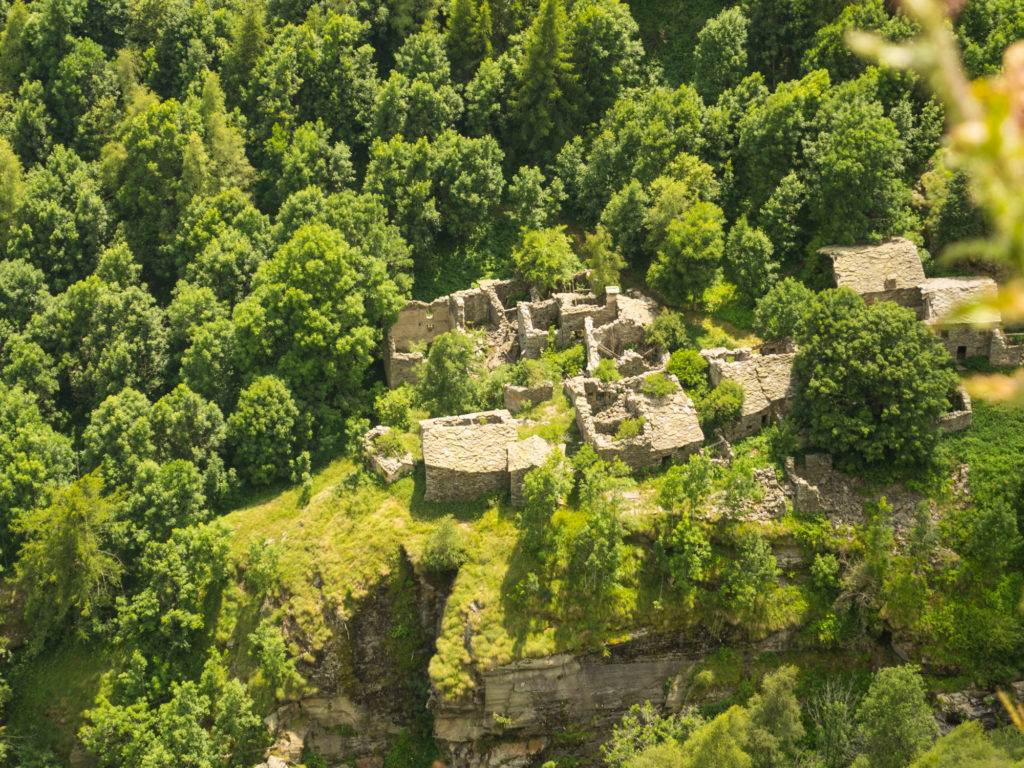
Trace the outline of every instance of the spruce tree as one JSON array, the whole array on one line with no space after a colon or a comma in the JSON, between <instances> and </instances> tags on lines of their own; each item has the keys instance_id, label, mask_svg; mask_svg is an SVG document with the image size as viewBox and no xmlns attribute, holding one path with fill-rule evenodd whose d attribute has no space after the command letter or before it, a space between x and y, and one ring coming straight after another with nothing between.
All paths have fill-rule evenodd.
<instances>
[{"instance_id":1,"label":"spruce tree","mask_svg":"<svg viewBox=\"0 0 1024 768\"><path fill-rule=\"evenodd\" d=\"M567 18L559 0L544 0L530 29L518 63L519 81L513 100L514 123L518 126L518 143L521 153L545 154L562 145L569 134L572 108L566 97L576 79L569 56L566 40Z\"/></svg>"}]
</instances>

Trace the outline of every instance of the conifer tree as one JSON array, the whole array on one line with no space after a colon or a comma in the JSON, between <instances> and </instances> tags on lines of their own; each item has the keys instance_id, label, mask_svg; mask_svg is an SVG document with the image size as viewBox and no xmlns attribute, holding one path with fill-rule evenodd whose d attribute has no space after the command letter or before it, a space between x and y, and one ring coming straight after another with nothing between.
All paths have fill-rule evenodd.
<instances>
[{"instance_id":1,"label":"conifer tree","mask_svg":"<svg viewBox=\"0 0 1024 768\"><path fill-rule=\"evenodd\" d=\"M562 145L567 137L571 123L572 107L565 97L576 78L569 56L566 38L567 18L559 0L544 0L528 33L518 64L518 85L513 100L514 123L518 125L517 143L522 152L544 154Z\"/></svg>"},{"instance_id":2,"label":"conifer tree","mask_svg":"<svg viewBox=\"0 0 1024 768\"><path fill-rule=\"evenodd\" d=\"M491 43L491 23L490 10L487 0L483 0L478 7L472 0L453 0L446 36L446 45L454 78L461 82L468 82L481 62L490 57L493 51Z\"/></svg>"}]
</instances>

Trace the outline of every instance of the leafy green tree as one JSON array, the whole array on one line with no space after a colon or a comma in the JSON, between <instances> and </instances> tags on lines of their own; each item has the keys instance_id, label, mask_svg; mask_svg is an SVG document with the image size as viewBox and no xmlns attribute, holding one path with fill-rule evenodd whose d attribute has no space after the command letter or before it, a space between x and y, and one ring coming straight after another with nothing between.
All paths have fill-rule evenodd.
<instances>
[{"instance_id":1,"label":"leafy green tree","mask_svg":"<svg viewBox=\"0 0 1024 768\"><path fill-rule=\"evenodd\" d=\"M76 146L77 150L90 160L98 157L101 144L113 138L115 115L110 113L115 111L120 92L115 65L107 57L103 47L93 39L75 39L71 50L60 60L55 79L50 88L50 98L55 119L55 135L63 144Z\"/></svg>"},{"instance_id":2,"label":"leafy green tree","mask_svg":"<svg viewBox=\"0 0 1024 768\"><path fill-rule=\"evenodd\" d=\"M227 582L228 535L226 529L215 523L174 530L168 541L148 541L135 567L142 587L132 595L117 597L116 640L142 652L153 666L153 677L163 686L187 673L207 629L206 613Z\"/></svg>"},{"instance_id":3,"label":"leafy green tree","mask_svg":"<svg viewBox=\"0 0 1024 768\"><path fill-rule=\"evenodd\" d=\"M679 305L686 303L696 304L705 289L712 284L720 264L724 246L722 229L723 215L720 208L712 203L696 202L681 217L672 221L667 227L664 241L658 251L657 258L648 271L647 281L664 295L667 301Z\"/></svg>"},{"instance_id":4,"label":"leafy green tree","mask_svg":"<svg viewBox=\"0 0 1024 768\"><path fill-rule=\"evenodd\" d=\"M123 565L109 550L117 525L118 500L103 496L103 487L99 476L88 475L67 488L56 493L48 506L38 507L20 514L13 524L14 531L22 538L16 569L18 583L26 596L25 615L32 632L34 649L38 650L50 634L71 622L78 634L84 636L94 621L100 620L102 611L111 604L120 582Z\"/></svg>"},{"instance_id":5,"label":"leafy green tree","mask_svg":"<svg viewBox=\"0 0 1024 768\"><path fill-rule=\"evenodd\" d=\"M286 384L278 377L264 376L255 380L241 392L236 408L226 420L227 438L233 452L233 463L243 477L255 485L263 485L289 476L288 462L296 456L304 442L304 430L298 409Z\"/></svg>"},{"instance_id":6,"label":"leafy green tree","mask_svg":"<svg viewBox=\"0 0 1024 768\"><path fill-rule=\"evenodd\" d=\"M573 133L575 105L569 100L578 76L574 73L567 40L568 21L562 3L557 0L542 0L537 15L526 35L517 65L517 85L511 103L511 121L519 129L515 141L522 154L546 156Z\"/></svg>"},{"instance_id":7,"label":"leafy green tree","mask_svg":"<svg viewBox=\"0 0 1024 768\"><path fill-rule=\"evenodd\" d=\"M267 44L266 13L264 0L246 0L234 19L231 31L231 44L225 53L221 70L228 103L233 106L250 101L248 93L249 82L256 65L266 48Z\"/></svg>"},{"instance_id":8,"label":"leafy green tree","mask_svg":"<svg viewBox=\"0 0 1024 768\"><path fill-rule=\"evenodd\" d=\"M29 54L26 43L25 34L29 19L28 7L23 0L17 0L6 9L6 22L0 40L0 86L5 92L12 93L17 91L23 73L27 70L29 63Z\"/></svg>"},{"instance_id":9,"label":"leafy green tree","mask_svg":"<svg viewBox=\"0 0 1024 768\"><path fill-rule=\"evenodd\" d=\"M767 592L774 588L779 571L770 544L759 534L751 529L742 536L736 558L727 566L724 576L723 591L729 605L739 610L748 611L756 609L762 603Z\"/></svg>"},{"instance_id":10,"label":"leafy green tree","mask_svg":"<svg viewBox=\"0 0 1024 768\"><path fill-rule=\"evenodd\" d=\"M957 382L947 354L930 331L918 323L913 312L886 301L868 306L855 294L847 289L826 291L818 295L798 325L796 335L801 348L793 364L797 394L795 411L798 421L809 428L811 444L832 453L841 467L862 468L869 466L907 468L927 459L936 440L934 421L949 408L949 394Z\"/></svg>"},{"instance_id":11,"label":"leafy green tree","mask_svg":"<svg viewBox=\"0 0 1024 768\"><path fill-rule=\"evenodd\" d=\"M985 732L979 722L971 720L960 724L949 733L937 740L933 746L910 765L910 768L1010 768L1013 764L1010 755L987 738Z\"/></svg>"},{"instance_id":12,"label":"leafy green tree","mask_svg":"<svg viewBox=\"0 0 1024 768\"><path fill-rule=\"evenodd\" d=\"M549 185L545 186L545 178L540 169L534 166L524 166L517 171L507 190L508 199L512 207L509 215L515 225L520 229L535 230L553 226L557 218L564 195L561 179L554 178Z\"/></svg>"},{"instance_id":13,"label":"leafy green tree","mask_svg":"<svg viewBox=\"0 0 1024 768\"><path fill-rule=\"evenodd\" d=\"M71 441L51 428L44 420L32 395L19 388L0 383L0 484L0 562L11 563L19 536L11 525L31 510L45 505L50 491L73 477L74 463Z\"/></svg>"},{"instance_id":14,"label":"leafy green tree","mask_svg":"<svg viewBox=\"0 0 1024 768\"><path fill-rule=\"evenodd\" d=\"M183 384L218 405L223 411L235 402L239 387L235 362L235 328L230 319L222 318L191 327L187 330L188 343L181 356L179 376Z\"/></svg>"},{"instance_id":15,"label":"leafy green tree","mask_svg":"<svg viewBox=\"0 0 1024 768\"><path fill-rule=\"evenodd\" d=\"M695 71L694 84L705 101L714 102L723 91L738 84L747 71L747 32L749 23L740 7L732 7L724 10L707 21L697 36L697 44L694 50Z\"/></svg>"},{"instance_id":16,"label":"leafy green tree","mask_svg":"<svg viewBox=\"0 0 1024 768\"><path fill-rule=\"evenodd\" d=\"M267 158L262 172L264 185L262 198L266 207L276 210L289 195L312 185L318 186L328 193L339 191L350 184L354 175L348 146L342 142L330 143L330 132L319 118L315 123L305 123L295 128L294 133L288 136L279 124L275 125L271 137L264 145Z\"/></svg>"},{"instance_id":17,"label":"leafy green tree","mask_svg":"<svg viewBox=\"0 0 1024 768\"><path fill-rule=\"evenodd\" d=\"M223 446L225 438L225 423L219 407L191 390L184 384L178 384L173 390L159 399L153 406L151 415L155 442L157 449L156 456L160 461L185 460L205 469Z\"/></svg>"},{"instance_id":18,"label":"leafy green tree","mask_svg":"<svg viewBox=\"0 0 1024 768\"><path fill-rule=\"evenodd\" d=\"M824 124L816 139L809 141L803 149L808 162L808 216L818 243L851 243L902 234L912 228L909 212L910 191L902 180L905 146L892 120L884 115L882 104L873 100L873 88L856 81L838 86L824 104L821 113Z\"/></svg>"},{"instance_id":19,"label":"leafy green tree","mask_svg":"<svg viewBox=\"0 0 1024 768\"><path fill-rule=\"evenodd\" d=\"M708 378L708 363L696 350L678 349L670 355L665 371L676 376L684 390L696 398L704 396L710 387L710 382Z\"/></svg>"},{"instance_id":20,"label":"leafy green tree","mask_svg":"<svg viewBox=\"0 0 1024 768\"><path fill-rule=\"evenodd\" d=\"M810 700L807 707L809 719L813 726L812 732L817 753L825 768L841 768L849 763L854 736L855 724L854 718L858 697L854 692L852 683L843 683L830 677L816 696Z\"/></svg>"},{"instance_id":21,"label":"leafy green tree","mask_svg":"<svg viewBox=\"0 0 1024 768\"><path fill-rule=\"evenodd\" d=\"M640 41L640 30L627 4L618 0L590 0L571 5L567 38L570 59L577 79L573 95L580 125L586 125L598 120L615 101L623 91L640 84L640 63L643 57L643 47Z\"/></svg>"},{"instance_id":22,"label":"leafy green tree","mask_svg":"<svg viewBox=\"0 0 1024 768\"><path fill-rule=\"evenodd\" d=\"M512 257L518 273L527 281L546 291L551 291L568 284L580 269L579 259L573 251L569 239L564 233L564 225L545 229L524 232L520 246L513 252Z\"/></svg>"},{"instance_id":23,"label":"leafy green tree","mask_svg":"<svg viewBox=\"0 0 1024 768\"><path fill-rule=\"evenodd\" d=\"M673 352L679 349L688 347L691 343L685 320L682 314L668 309L663 309L648 328L645 333L645 339L648 344L655 344L668 351Z\"/></svg>"},{"instance_id":24,"label":"leafy green tree","mask_svg":"<svg viewBox=\"0 0 1024 768\"><path fill-rule=\"evenodd\" d=\"M452 415L477 410L481 403L481 389L482 379L485 374L482 358L472 337L457 331L452 331L436 337L433 341L426 359L419 370L420 379L416 387L418 399L432 416Z\"/></svg>"},{"instance_id":25,"label":"leafy green tree","mask_svg":"<svg viewBox=\"0 0 1024 768\"><path fill-rule=\"evenodd\" d=\"M584 223L595 222L613 195L635 179L642 188L664 174L681 153L699 156L704 146L702 127L705 109L699 95L691 86L684 84L677 89L653 88L633 91L621 98L608 110L595 129L595 137L582 163L572 179L562 176L568 193L582 214ZM620 247L629 258L633 257L626 246L620 242ZM701 190L692 187L695 194Z\"/></svg>"},{"instance_id":26,"label":"leafy green tree","mask_svg":"<svg viewBox=\"0 0 1024 768\"><path fill-rule=\"evenodd\" d=\"M23 196L11 219L7 252L23 258L43 270L54 289L60 291L91 273L96 266L100 252L107 243L111 226L99 183L92 168L72 151L58 145L43 166L36 168L26 176Z\"/></svg>"},{"instance_id":27,"label":"leafy green tree","mask_svg":"<svg viewBox=\"0 0 1024 768\"><path fill-rule=\"evenodd\" d=\"M571 537L568 574L579 593L593 597L604 595L617 583L619 567L624 555L623 532L620 515L623 502L615 476L620 470L593 455L591 460L578 455L576 463L579 474L578 490L580 509L586 514L586 523Z\"/></svg>"},{"instance_id":28,"label":"leafy green tree","mask_svg":"<svg viewBox=\"0 0 1024 768\"><path fill-rule=\"evenodd\" d=\"M465 561L467 556L462 541L462 534L451 516L446 516L439 522L425 542L422 558L423 565L432 571L439 573L451 573L457 570Z\"/></svg>"},{"instance_id":29,"label":"leafy green tree","mask_svg":"<svg viewBox=\"0 0 1024 768\"><path fill-rule=\"evenodd\" d=\"M787 768L796 762L799 750L798 746L805 734L801 718L801 708L794 692L797 681L797 668L792 666L784 666L764 677L759 692L753 696L747 704L750 720L749 742L746 748L753 758L755 768Z\"/></svg>"},{"instance_id":30,"label":"leafy green tree","mask_svg":"<svg viewBox=\"0 0 1024 768\"><path fill-rule=\"evenodd\" d=\"M53 146L53 120L46 107L44 86L39 80L26 80L21 84L14 107L10 132L11 145L26 167L45 161Z\"/></svg>"},{"instance_id":31,"label":"leafy green tree","mask_svg":"<svg viewBox=\"0 0 1024 768\"><path fill-rule=\"evenodd\" d=\"M237 357L242 371L276 371L305 401L320 404L343 392L358 391L381 336L380 326L388 324L403 302L400 292L381 261L370 259L346 243L340 232L322 224L310 224L299 229L256 273L252 294L234 309Z\"/></svg>"},{"instance_id":32,"label":"leafy green tree","mask_svg":"<svg viewBox=\"0 0 1024 768\"><path fill-rule=\"evenodd\" d=\"M771 340L793 337L800 321L812 302L815 293L795 278L785 278L773 286L767 293L757 300L755 307L754 331L763 338Z\"/></svg>"},{"instance_id":33,"label":"leafy green tree","mask_svg":"<svg viewBox=\"0 0 1024 768\"><path fill-rule=\"evenodd\" d=\"M724 259L728 276L734 281L741 294L750 302L754 302L770 290L776 282L779 264L772 259L773 249L772 243L762 231L749 225L745 216L741 216L732 227L726 240L724 252Z\"/></svg>"},{"instance_id":34,"label":"leafy green tree","mask_svg":"<svg viewBox=\"0 0 1024 768\"><path fill-rule=\"evenodd\" d=\"M4 253L16 212L19 206L24 190L24 175L21 162L6 138L0 138L0 254Z\"/></svg>"},{"instance_id":35,"label":"leafy green tree","mask_svg":"<svg viewBox=\"0 0 1024 768\"><path fill-rule=\"evenodd\" d=\"M688 768L697 768L697 766L713 765L725 768L751 768L753 761L751 757L744 749L747 731L749 727L748 713L740 706L733 706L722 714L695 730L682 746L682 752L686 759L680 764Z\"/></svg>"},{"instance_id":36,"label":"leafy green tree","mask_svg":"<svg viewBox=\"0 0 1024 768\"><path fill-rule=\"evenodd\" d=\"M868 760L873 768L900 768L911 762L932 744L937 734L937 729L925 697L925 688L918 669L910 664L905 666L884 668L876 672L856 714L857 737L861 752Z\"/></svg>"},{"instance_id":37,"label":"leafy green tree","mask_svg":"<svg viewBox=\"0 0 1024 768\"><path fill-rule=\"evenodd\" d=\"M627 768L688 768L689 763L679 744L672 737L663 741L647 747L642 751L627 759L623 764Z\"/></svg>"},{"instance_id":38,"label":"leafy green tree","mask_svg":"<svg viewBox=\"0 0 1024 768\"><path fill-rule=\"evenodd\" d=\"M125 515L133 527L132 533L138 547L149 541L166 541L174 530L207 522L210 514L206 501L203 476L195 464L180 459L176 459L160 465L151 460L142 461L137 466L125 504Z\"/></svg>"},{"instance_id":39,"label":"leafy green tree","mask_svg":"<svg viewBox=\"0 0 1024 768\"><path fill-rule=\"evenodd\" d=\"M861 0L845 6L832 22L818 29L808 49L803 53L801 67L806 73L818 69L826 69L835 81L851 80L862 74L867 65L863 59L852 52L846 44L845 35L852 30L872 30L891 42L899 42L914 34L916 25L900 13L890 14L881 0Z\"/></svg>"},{"instance_id":40,"label":"leafy green tree","mask_svg":"<svg viewBox=\"0 0 1024 768\"><path fill-rule=\"evenodd\" d=\"M630 759L640 753L646 753L648 749L664 742L675 742L670 749L674 756L679 754L678 743L685 741L692 731L704 723L703 719L694 709L686 708L681 712L671 715L661 715L649 701L645 701L643 705L634 704L623 717L620 723L614 726L611 739L601 746L601 754L609 768L621 768L629 763Z\"/></svg>"},{"instance_id":41,"label":"leafy green tree","mask_svg":"<svg viewBox=\"0 0 1024 768\"><path fill-rule=\"evenodd\" d=\"M645 262L647 231L646 212L650 202L649 194L637 180L633 179L621 189L612 195L600 216L600 223L611 235L618 250L624 254L631 265L636 267Z\"/></svg>"},{"instance_id":42,"label":"leafy green tree","mask_svg":"<svg viewBox=\"0 0 1024 768\"><path fill-rule=\"evenodd\" d=\"M51 297L48 292L44 272L36 267L21 259L0 260L0 348L8 337L25 329L32 316L44 310Z\"/></svg>"},{"instance_id":43,"label":"leafy green tree","mask_svg":"<svg viewBox=\"0 0 1024 768\"><path fill-rule=\"evenodd\" d=\"M516 524L520 532L519 543L526 554L539 555L547 538L547 527L550 523L552 516L561 502L572 489L572 479L563 457L559 451L555 451L548 458L543 465L527 473L523 486L523 503L516 515Z\"/></svg>"},{"instance_id":44,"label":"leafy green tree","mask_svg":"<svg viewBox=\"0 0 1024 768\"><path fill-rule=\"evenodd\" d=\"M108 283L93 275L72 285L50 303L45 312L35 316L29 326L28 332L57 363L63 402L85 416L106 397L133 386L149 396L157 394L163 385L167 362L167 339L163 313L150 294L138 286L123 287Z\"/></svg>"},{"instance_id":45,"label":"leafy green tree","mask_svg":"<svg viewBox=\"0 0 1024 768\"><path fill-rule=\"evenodd\" d=\"M626 263L621 254L614 247L610 234L599 224L594 232L586 234L582 249L583 256L587 267L590 273L589 277L592 289L596 295L601 296L607 286L618 286L620 282L620 271L626 268Z\"/></svg>"},{"instance_id":46,"label":"leafy green tree","mask_svg":"<svg viewBox=\"0 0 1024 768\"><path fill-rule=\"evenodd\" d=\"M90 468L99 467L108 488L115 488L129 483L140 463L155 456L156 452L152 422L152 405L145 395L131 388L126 388L117 394L108 396L93 412L82 437L84 464Z\"/></svg>"},{"instance_id":47,"label":"leafy green tree","mask_svg":"<svg viewBox=\"0 0 1024 768\"><path fill-rule=\"evenodd\" d=\"M695 593L696 585L705 580L711 555L711 545L699 522L688 513L684 513L675 517L666 530L655 542L654 549L660 567L672 586L684 595L691 596Z\"/></svg>"},{"instance_id":48,"label":"leafy green tree","mask_svg":"<svg viewBox=\"0 0 1024 768\"><path fill-rule=\"evenodd\" d=\"M791 172L783 178L764 204L758 214L758 224L772 244L774 253L779 261L790 264L803 257L802 243L805 238L802 232L806 208L807 189L796 174Z\"/></svg>"}]
</instances>

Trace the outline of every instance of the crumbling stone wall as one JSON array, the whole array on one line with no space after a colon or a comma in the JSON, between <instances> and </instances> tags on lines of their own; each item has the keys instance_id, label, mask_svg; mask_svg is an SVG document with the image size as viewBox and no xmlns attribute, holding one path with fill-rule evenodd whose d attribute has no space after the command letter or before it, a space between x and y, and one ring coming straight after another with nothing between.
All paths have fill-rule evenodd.
<instances>
[{"instance_id":1,"label":"crumbling stone wall","mask_svg":"<svg viewBox=\"0 0 1024 768\"><path fill-rule=\"evenodd\" d=\"M554 392L554 384L550 381L544 381L531 386L518 386L510 384L504 385L503 392L504 407L512 413L517 413L525 408L550 400Z\"/></svg>"},{"instance_id":2,"label":"crumbling stone wall","mask_svg":"<svg viewBox=\"0 0 1024 768\"><path fill-rule=\"evenodd\" d=\"M1001 328L995 328L991 334L989 358L992 364L998 367L1018 367L1024 364L1024 334L1017 334L1009 335Z\"/></svg>"},{"instance_id":3,"label":"crumbling stone wall","mask_svg":"<svg viewBox=\"0 0 1024 768\"><path fill-rule=\"evenodd\" d=\"M796 354L791 352L771 355L757 354L750 348L731 349L716 348L702 351L701 355L708 361L710 378L714 386L718 386L723 380L732 380L743 388L745 396L739 419L722 430L730 441L755 434L763 428L791 413L795 392L792 380L792 365Z\"/></svg>"},{"instance_id":4,"label":"crumbling stone wall","mask_svg":"<svg viewBox=\"0 0 1024 768\"><path fill-rule=\"evenodd\" d=\"M523 502L523 486L527 473L534 469L543 465L553 451L558 450L564 452L565 445L556 446L535 435L525 440L514 443L508 447L508 468L510 480L510 502L516 506L521 506Z\"/></svg>"},{"instance_id":5,"label":"crumbling stone wall","mask_svg":"<svg viewBox=\"0 0 1024 768\"><path fill-rule=\"evenodd\" d=\"M962 386L958 388L951 411L939 417L936 426L940 432L949 433L960 431L971 426L973 418L971 399L966 390Z\"/></svg>"}]
</instances>

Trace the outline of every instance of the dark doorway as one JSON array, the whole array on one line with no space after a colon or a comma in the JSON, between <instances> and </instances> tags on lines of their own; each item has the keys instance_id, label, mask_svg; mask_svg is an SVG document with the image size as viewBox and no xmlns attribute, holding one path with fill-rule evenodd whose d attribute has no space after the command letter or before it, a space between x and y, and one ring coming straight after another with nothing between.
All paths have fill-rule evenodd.
<instances>
[{"instance_id":1,"label":"dark doorway","mask_svg":"<svg viewBox=\"0 0 1024 768\"><path fill-rule=\"evenodd\" d=\"M967 350L966 346L958 346L957 349L956 359L959 361L965 360Z\"/></svg>"}]
</instances>

